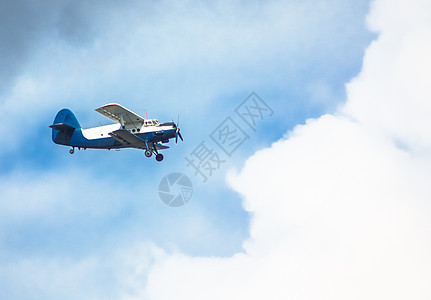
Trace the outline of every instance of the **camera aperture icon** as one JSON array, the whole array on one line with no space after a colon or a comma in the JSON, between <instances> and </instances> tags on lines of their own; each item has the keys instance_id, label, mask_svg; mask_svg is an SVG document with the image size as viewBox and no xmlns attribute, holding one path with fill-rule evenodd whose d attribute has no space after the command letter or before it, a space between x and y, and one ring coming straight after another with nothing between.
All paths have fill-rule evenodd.
<instances>
[{"instance_id":1,"label":"camera aperture icon","mask_svg":"<svg viewBox=\"0 0 431 300\"><path fill-rule=\"evenodd\" d=\"M179 207L184 205L191 199L193 192L193 188L192 183L189 178L185 175L181 173L172 173L162 178L162 179L159 185L159 189L158 190L160 199L167 205L173 207Z\"/></svg>"}]
</instances>

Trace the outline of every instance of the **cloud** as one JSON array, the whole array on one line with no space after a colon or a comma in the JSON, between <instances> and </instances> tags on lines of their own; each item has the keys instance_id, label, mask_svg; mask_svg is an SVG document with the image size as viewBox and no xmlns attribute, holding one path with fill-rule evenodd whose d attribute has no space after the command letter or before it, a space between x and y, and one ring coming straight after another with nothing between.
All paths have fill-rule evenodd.
<instances>
[{"instance_id":1,"label":"cloud","mask_svg":"<svg viewBox=\"0 0 431 300\"><path fill-rule=\"evenodd\" d=\"M429 84L426 79L430 76L431 59L428 54L431 50L431 30L429 22L431 5L425 1L418 1L412 6L405 5L400 1L395 1L392 6L383 1L375 1L375 8L368 18L371 27L381 31L379 39L370 46L362 72L354 81L347 86L349 101L342 111L356 119L369 128L374 128L398 141L404 146L415 152L419 152L423 154L430 153L431 147L429 136L431 105L429 98Z\"/></svg>"},{"instance_id":2,"label":"cloud","mask_svg":"<svg viewBox=\"0 0 431 300\"><path fill-rule=\"evenodd\" d=\"M270 92L302 89L304 81L317 77L324 87L342 76L349 76L370 36L363 31L360 20L365 4L342 5L343 1L333 0L316 3L312 1L288 2L283 1L261 2L219 1L197 5L189 1L171 2L154 2L127 1L120 4L103 1L53 1L39 7L24 5L22 11L10 3L10 13L17 20L2 28L17 28L21 20L27 20L31 28L15 35L4 29L4 34L10 41L10 45L3 48L5 54L0 59L10 70L2 75L8 92L3 99L0 109L9 113L4 123L12 124L16 115L23 116L17 127L28 128L49 117L50 121L58 110L66 106L76 110L94 108L111 101L118 101L137 111L147 110L172 117L165 108L170 107L174 114L181 112L183 120L196 119L196 115L214 115L214 102L218 100L220 110L231 102L233 95L239 99L253 90ZM3 128L0 132L4 137L12 140L9 147L26 139L25 135L10 136L10 130ZM280 101L273 106L285 107L285 101ZM339 87L330 91L339 96Z\"/></svg>"},{"instance_id":3,"label":"cloud","mask_svg":"<svg viewBox=\"0 0 431 300\"><path fill-rule=\"evenodd\" d=\"M0 37L2 41L0 44L0 93L5 91L7 86L11 84L14 77L22 70L21 68L34 47L33 43L39 38L39 32L45 30L49 23L50 16L42 16L33 12L37 10L35 6L30 3L23 4L24 1L2 1L0 4ZM44 4L36 4L43 10Z\"/></svg>"},{"instance_id":4,"label":"cloud","mask_svg":"<svg viewBox=\"0 0 431 300\"><path fill-rule=\"evenodd\" d=\"M228 259L214 258L195 258L177 254L158 262L150 273L147 289L150 299L163 299L171 297L195 299L202 297L210 299L245 297L252 299L260 299L265 296L274 299L285 299L291 297L301 299L379 299L384 298L403 299L407 297L418 299L427 299L431 292L429 285L431 260L428 254L431 249L429 226L430 196L428 185L430 178L429 168L423 167L421 160L412 159L408 154L396 148L389 142L345 118L330 116L325 116L296 129L287 140L278 142L270 149L259 152L249 160L240 175L233 180L234 187L244 195L244 206L252 215L251 238L244 243L245 252Z\"/></svg>"},{"instance_id":5,"label":"cloud","mask_svg":"<svg viewBox=\"0 0 431 300\"><path fill-rule=\"evenodd\" d=\"M270 148L258 152L249 159L241 172L230 177L229 182L242 195L245 209L252 214L250 238L244 242L244 252L229 258L191 257L179 253L168 256L155 263L148 278L145 295L149 299L236 299L288 299L428 299L431 295L431 257L430 189L431 173L429 103L431 87L424 82L431 76L428 63L430 18L409 19L404 14L424 16L431 11L430 3L424 1L402 2L383 1L374 1L370 19L373 29L380 32L379 39L369 47L364 58L362 73L348 84L348 97L346 105L341 107L336 114L309 120L305 125L298 126Z\"/></svg>"},{"instance_id":6,"label":"cloud","mask_svg":"<svg viewBox=\"0 0 431 300\"><path fill-rule=\"evenodd\" d=\"M153 261L166 255L162 250L149 243L134 243L122 248L106 249L100 254L79 259L63 256L30 257L17 261L10 261L3 263L0 274L2 293L3 297L18 299L61 299L138 299L132 294L142 289L141 281L145 281L149 268ZM121 290L121 295L117 293Z\"/></svg>"},{"instance_id":7,"label":"cloud","mask_svg":"<svg viewBox=\"0 0 431 300\"><path fill-rule=\"evenodd\" d=\"M77 46L84 44L94 38L100 28L96 26L95 20L100 20L100 18L95 18L94 11L98 11L103 15L107 7L111 7L110 2L94 1L84 4L79 2L66 0L58 1L42 1L35 3L19 0L17 1L2 1L0 4L0 37L2 41L0 45L0 93L4 93L10 90L21 73L25 72L26 66L34 57L34 54L46 41L56 37L73 44Z\"/></svg>"},{"instance_id":8,"label":"cloud","mask_svg":"<svg viewBox=\"0 0 431 300\"><path fill-rule=\"evenodd\" d=\"M97 180L87 172L87 174L82 174L84 169L77 169L67 168L67 170L58 170L55 172L46 174L27 172L29 173L12 173L6 178L2 178L0 184L1 222L7 222L13 219L17 220L34 217L42 218L46 221L50 217L56 220L60 215L63 220L69 215L75 215L78 209L81 214L87 214L87 217L95 218L116 210L119 204L113 201L108 203L102 200L109 195L113 196L119 200L121 192L113 191L109 191L109 187L108 178ZM78 197L77 192L87 195L87 197Z\"/></svg>"},{"instance_id":9,"label":"cloud","mask_svg":"<svg viewBox=\"0 0 431 300\"><path fill-rule=\"evenodd\" d=\"M51 144L48 126L59 108L68 107L77 112L82 125L94 122L95 113L88 110L108 101L118 100L139 113L151 105L162 114L167 108L176 112L182 110L189 114L180 118L199 124L198 116L207 128L209 118L218 118L217 109L224 110L232 98L241 99L253 89L275 92L280 102L274 104L274 110L287 109L286 91L307 85L316 103L319 91L327 91L326 96L338 93L325 87L340 78L348 77L355 64L355 53L361 53L362 29L357 28L364 4L332 0L323 2L307 1L292 2L278 1L245 3L220 1L198 5L190 1L145 3L132 1L117 9L116 5L104 7L105 1L80 2L64 1L57 5L48 1L39 14L32 10L24 18L35 21L35 28L17 36L13 41L20 59L10 65L13 71L4 77L14 82L0 108L5 113L0 133L7 142L2 147L2 157L11 167L2 175L0 184L1 216L1 280L3 293L11 298L31 298L40 290L46 298L81 299L103 297L129 298L154 297L180 289L181 278L195 280L197 272L201 277L198 287L214 286L214 282L222 282L226 292L231 291L243 296L245 289L230 285L239 284L245 288L251 283L274 279L274 286L281 285L284 277L253 277L255 268L268 275L270 270L278 272L276 258L283 257L286 247L280 246L274 255L263 254L258 236L267 236L268 232L262 229L250 231L257 236L249 240L246 252L230 258L191 258L184 254L167 254L146 244L140 247L139 240L149 240L167 249L179 248L188 253L232 253L243 234L245 213L233 211L227 193L217 186L208 188L201 199L197 199L182 211L167 211L154 194L159 174L168 170L161 167L154 172L146 172L153 167L148 161L138 165L135 155L113 157L111 153L87 152L79 160L59 154L68 150ZM274 228L270 241L284 244L284 234L276 224L264 221L263 227ZM250 208L253 201L249 201L246 208L254 214L257 222L258 208ZM184 282L183 293L191 292L191 288ZM309 85L309 77L317 77L316 84ZM196 293L206 294L205 290L195 289ZM174 278L170 284L163 278ZM188 142L196 134L189 133ZM21 289L24 278L27 288ZM217 199L223 193L225 200Z\"/></svg>"},{"instance_id":10,"label":"cloud","mask_svg":"<svg viewBox=\"0 0 431 300\"><path fill-rule=\"evenodd\" d=\"M151 203L159 208L165 206L149 196L152 194L147 192L145 196L137 195L126 181L121 182L107 175L94 174L89 169L58 166L57 171L48 173L34 172L15 172L0 181L0 287L3 298L26 299L77 299L96 299L117 298L117 292L127 296L129 290L134 291L139 290L141 282L145 281L151 264L160 256L165 255L163 251L152 244L149 232L155 230L147 222L151 223L151 218L139 213L144 201ZM147 242L141 242L142 236L147 236ZM147 204L144 209L151 210L151 204ZM143 222L138 218L147 218ZM162 229L157 232L163 235Z\"/></svg>"}]
</instances>

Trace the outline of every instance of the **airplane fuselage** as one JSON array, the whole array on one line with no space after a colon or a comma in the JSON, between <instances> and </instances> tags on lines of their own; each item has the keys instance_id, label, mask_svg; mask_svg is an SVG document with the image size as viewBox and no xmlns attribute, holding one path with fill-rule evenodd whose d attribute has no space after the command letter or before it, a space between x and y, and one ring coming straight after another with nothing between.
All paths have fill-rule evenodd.
<instances>
[{"instance_id":1,"label":"airplane fuselage","mask_svg":"<svg viewBox=\"0 0 431 300\"><path fill-rule=\"evenodd\" d=\"M121 129L121 124L112 124L86 129L76 129L70 140L71 141L53 140L58 144L65 145L74 147L94 149L115 149L132 147L131 146L120 142L111 136L110 135L111 132ZM150 143L166 142L170 139L175 137L175 128L171 125L163 126L165 125L160 125L156 126L143 126L139 129L133 128L124 128L141 139Z\"/></svg>"}]
</instances>

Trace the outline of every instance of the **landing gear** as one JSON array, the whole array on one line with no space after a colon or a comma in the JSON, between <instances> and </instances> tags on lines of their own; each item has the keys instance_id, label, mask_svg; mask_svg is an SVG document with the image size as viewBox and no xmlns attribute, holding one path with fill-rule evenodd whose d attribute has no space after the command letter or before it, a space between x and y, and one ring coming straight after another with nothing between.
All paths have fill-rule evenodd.
<instances>
[{"instance_id":1,"label":"landing gear","mask_svg":"<svg viewBox=\"0 0 431 300\"><path fill-rule=\"evenodd\" d=\"M146 150L145 151L145 156L147 157L151 157L152 155L152 151L148 149Z\"/></svg>"},{"instance_id":2,"label":"landing gear","mask_svg":"<svg viewBox=\"0 0 431 300\"><path fill-rule=\"evenodd\" d=\"M161 162L163 159L164 158L162 154L158 153L155 142L154 144L153 142L151 149L148 145L146 141L146 149L144 153L146 157L151 157L154 152L155 156L155 157L158 162Z\"/></svg>"},{"instance_id":3,"label":"landing gear","mask_svg":"<svg viewBox=\"0 0 431 300\"><path fill-rule=\"evenodd\" d=\"M70 149L69 153L72 154L74 154L75 150L74 152L74 148Z\"/></svg>"}]
</instances>

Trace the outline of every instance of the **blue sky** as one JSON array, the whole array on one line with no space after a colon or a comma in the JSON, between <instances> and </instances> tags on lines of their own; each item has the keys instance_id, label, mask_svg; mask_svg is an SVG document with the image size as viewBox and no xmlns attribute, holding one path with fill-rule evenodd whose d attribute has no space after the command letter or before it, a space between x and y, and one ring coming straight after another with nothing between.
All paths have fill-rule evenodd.
<instances>
[{"instance_id":1,"label":"blue sky","mask_svg":"<svg viewBox=\"0 0 431 300\"><path fill-rule=\"evenodd\" d=\"M308 119L335 112L348 99L345 84L375 65L363 66L365 50L386 27L374 20L374 34L367 29L366 18L370 9L370 1L227 1L205 2L131 1L45 1L37 4L24 1L3 1L0 5L0 80L0 104L5 125L0 130L4 141L0 150L0 288L5 294L5 299L41 299L40 292L47 299L83 299L128 298L120 293L129 286L116 277L129 278L132 267L141 263L144 270L157 257L174 253L192 257L229 257L248 251L243 243L254 233L251 225L258 214L247 206L246 193L238 194L226 180L227 174L240 173L249 157L285 137L286 133ZM67 107L74 111L83 128L112 123L93 109L111 102L117 102L143 116L147 110L149 117L163 121L177 120L179 114L184 142L165 151L165 160L161 163L148 159L139 150L105 151L85 150L69 155L68 148L52 144L49 126L60 109ZM185 158L203 141L210 143L209 134L228 116L235 117L234 109L254 90L274 111L273 115L259 122L256 133L244 126L250 137L205 184L186 165ZM194 194L189 203L179 208L167 207L157 196L159 181L171 172L184 172L194 183ZM372 114L350 113L353 117L375 126ZM148 273L143 270L135 286L136 290L144 289ZM397 137L400 141L412 133L401 129ZM271 171L271 165L258 169L249 168L257 173ZM357 111L356 101L352 101L345 111ZM50 283L58 275L58 282Z\"/></svg>"}]
</instances>

